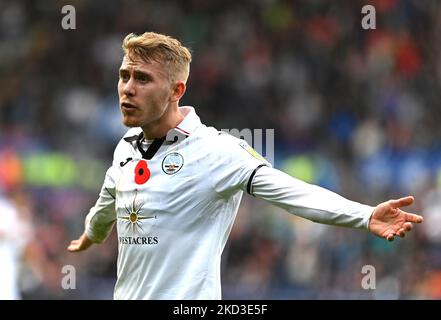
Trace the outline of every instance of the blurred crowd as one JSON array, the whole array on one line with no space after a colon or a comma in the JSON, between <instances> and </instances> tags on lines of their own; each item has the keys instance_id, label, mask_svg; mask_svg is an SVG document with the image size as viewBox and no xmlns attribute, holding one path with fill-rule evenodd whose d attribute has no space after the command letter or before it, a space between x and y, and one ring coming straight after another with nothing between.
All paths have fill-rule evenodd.
<instances>
[{"instance_id":1,"label":"blurred crowd","mask_svg":"<svg viewBox=\"0 0 441 320\"><path fill-rule=\"evenodd\" d=\"M95 1L76 0L64 1L1 0L0 5L0 260L0 298L47 299L111 299L116 276L117 243L114 232L106 242L80 254L66 252L67 244L83 232L85 214L95 202L116 144L126 130L121 123L116 86L122 54L121 43L126 33L154 31L175 36L192 49L193 59L187 91L180 105L193 105L204 123L220 129L275 129L275 167L303 180L328 188L350 199L373 205L388 199L413 194L417 201L409 210L423 215L426 221L405 238L390 243L361 231L316 224L289 214L260 200L245 195L223 256L222 271L223 296L227 299L441 299L441 108L441 2L429 0L381 0L369 1L281 0ZM376 30L363 30L361 8L368 3L376 8ZM75 7L76 30L63 30L61 9L66 3ZM64 265L75 266L76 290L66 290L61 287ZM365 264L375 267L376 290L365 290L361 286Z\"/></svg>"}]
</instances>

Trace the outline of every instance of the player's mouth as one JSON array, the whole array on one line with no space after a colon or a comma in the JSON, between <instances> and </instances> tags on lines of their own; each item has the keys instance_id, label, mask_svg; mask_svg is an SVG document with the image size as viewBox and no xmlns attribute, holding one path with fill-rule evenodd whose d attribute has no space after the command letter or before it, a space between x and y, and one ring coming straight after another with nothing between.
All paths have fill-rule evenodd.
<instances>
[{"instance_id":1,"label":"player's mouth","mask_svg":"<svg viewBox=\"0 0 441 320\"><path fill-rule=\"evenodd\" d=\"M129 111L127 112L133 111L137 109L137 106L134 105L129 103L124 102L122 103L121 104L121 109L124 111Z\"/></svg>"}]
</instances>

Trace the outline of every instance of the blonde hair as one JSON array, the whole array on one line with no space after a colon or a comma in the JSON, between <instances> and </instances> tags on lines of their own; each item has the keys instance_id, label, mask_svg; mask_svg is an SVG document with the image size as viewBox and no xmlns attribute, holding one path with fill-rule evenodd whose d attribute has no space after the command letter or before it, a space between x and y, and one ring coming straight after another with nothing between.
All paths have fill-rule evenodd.
<instances>
[{"instance_id":1,"label":"blonde hair","mask_svg":"<svg viewBox=\"0 0 441 320\"><path fill-rule=\"evenodd\" d=\"M188 78L191 59L191 53L189 49L184 46L177 40L169 36L152 32L147 32L141 35L137 35L133 33L127 35L123 41L122 47L125 55L130 59L140 58L146 62L150 62L152 60L165 63L168 67L168 75L170 80L181 80L185 83Z\"/></svg>"}]
</instances>

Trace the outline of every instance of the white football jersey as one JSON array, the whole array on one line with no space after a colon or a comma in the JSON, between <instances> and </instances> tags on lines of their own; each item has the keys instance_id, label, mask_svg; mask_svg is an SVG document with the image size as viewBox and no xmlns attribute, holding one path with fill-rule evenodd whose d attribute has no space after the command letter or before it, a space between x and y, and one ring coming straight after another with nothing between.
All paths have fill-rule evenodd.
<instances>
[{"instance_id":1,"label":"white football jersey","mask_svg":"<svg viewBox=\"0 0 441 320\"><path fill-rule=\"evenodd\" d=\"M116 221L118 238L118 271L114 299L221 299L220 261L222 252L232 227L244 191L266 200L292 213L317 222L366 229L374 208L348 200L330 191L303 182L272 168L270 164L254 152L246 142L202 124L192 107L180 107L181 112L185 115L185 119L162 140L144 141L141 128L130 128L116 148L112 166L108 169L99 199L86 218L86 233L93 242L105 241Z\"/></svg>"}]
</instances>

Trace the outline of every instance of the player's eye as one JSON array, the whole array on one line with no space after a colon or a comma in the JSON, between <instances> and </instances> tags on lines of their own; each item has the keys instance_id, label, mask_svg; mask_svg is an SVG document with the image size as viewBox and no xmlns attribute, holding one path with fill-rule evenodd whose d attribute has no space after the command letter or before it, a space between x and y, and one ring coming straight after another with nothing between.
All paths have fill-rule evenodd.
<instances>
[{"instance_id":1,"label":"player's eye","mask_svg":"<svg viewBox=\"0 0 441 320\"><path fill-rule=\"evenodd\" d=\"M119 78L120 76L120 78L123 82L127 82L129 80L130 76L126 73L120 73Z\"/></svg>"},{"instance_id":2,"label":"player's eye","mask_svg":"<svg viewBox=\"0 0 441 320\"><path fill-rule=\"evenodd\" d=\"M147 76L142 74L136 76L136 80L138 80L140 82L145 83L149 80Z\"/></svg>"}]
</instances>

